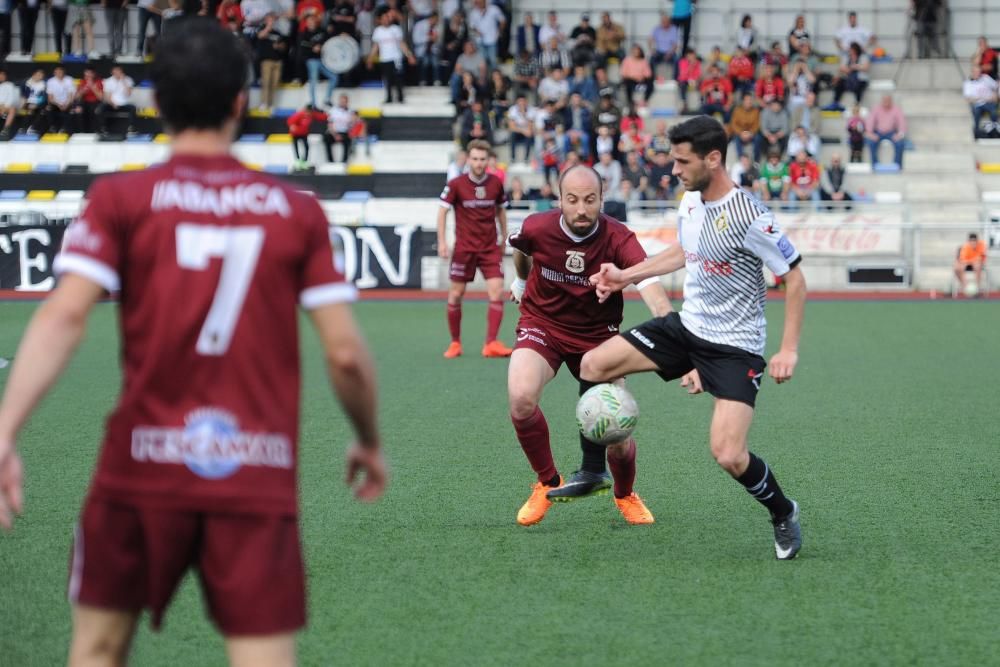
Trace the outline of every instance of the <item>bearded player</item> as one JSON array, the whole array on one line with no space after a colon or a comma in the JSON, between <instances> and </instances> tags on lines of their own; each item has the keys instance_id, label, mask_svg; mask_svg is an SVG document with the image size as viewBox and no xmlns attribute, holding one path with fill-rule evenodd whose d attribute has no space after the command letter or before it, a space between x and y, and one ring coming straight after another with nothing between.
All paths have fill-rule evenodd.
<instances>
[{"instance_id":1,"label":"bearded player","mask_svg":"<svg viewBox=\"0 0 1000 667\"><path fill-rule=\"evenodd\" d=\"M537 478L530 496L516 516L520 525L532 525L542 520L554 500L567 500L605 492L612 485L606 473L605 458L614 478L615 503L629 524L653 524L654 517L634 490L636 447L633 438L604 448L580 436L584 464L564 484L552 457L548 424L538 405L544 388L564 363L578 381L582 355L617 333L623 317L623 297L619 295L600 303L588 276L604 263L613 261L627 267L642 262L647 257L634 234L624 224L602 213L602 180L592 168L578 165L565 171L560 179L560 209L528 216L519 232L510 237L517 279L511 286L512 298L520 303L521 316L516 329L517 337L508 372L508 389L511 418L520 444ZM637 283L642 298L656 317L671 312L670 300L657 279ZM580 381L581 394L594 384Z\"/></svg>"},{"instance_id":2,"label":"bearded player","mask_svg":"<svg viewBox=\"0 0 1000 667\"><path fill-rule=\"evenodd\" d=\"M512 350L497 339L503 316L503 296L504 278L502 265L507 226L505 205L507 200L503 185L497 176L485 172L491 148L488 142L475 140L468 143L468 171L449 181L441 195L437 223L438 255L443 259L450 259L449 271L450 285L447 300L447 318L451 341L444 355L447 359L462 355L461 334L462 304L467 284L473 280L478 269L487 281L488 306L486 340L481 352L484 357L509 357ZM455 213L455 247L452 253L447 243L446 230L447 212L453 209Z\"/></svg>"},{"instance_id":3,"label":"bearded player","mask_svg":"<svg viewBox=\"0 0 1000 667\"><path fill-rule=\"evenodd\" d=\"M21 464L13 445L18 431L65 367L84 334L88 313L105 292L120 292L123 392L109 419L96 470L74 535L69 590L73 623L69 665L124 665L140 612L149 608L155 629L187 570L196 570L209 615L223 635L232 666L287 666L295 663L295 634L306 622L305 582L297 519L297 446L300 384L297 304L310 313L326 355L331 380L359 439L347 456L349 482L360 472L368 472L355 495L370 501L381 495L386 481L377 428L374 365L349 308L357 292L336 267L326 216L316 200L271 177L246 169L229 151L247 103L246 76L250 63L244 44L212 19L183 19L159 43L151 71L157 105L172 138L171 158L149 170L101 177L91 186L86 206L67 231L54 268L61 278L54 292L36 312L23 338L0 408L0 525L11 528L11 512L22 509Z\"/></svg>"}]
</instances>

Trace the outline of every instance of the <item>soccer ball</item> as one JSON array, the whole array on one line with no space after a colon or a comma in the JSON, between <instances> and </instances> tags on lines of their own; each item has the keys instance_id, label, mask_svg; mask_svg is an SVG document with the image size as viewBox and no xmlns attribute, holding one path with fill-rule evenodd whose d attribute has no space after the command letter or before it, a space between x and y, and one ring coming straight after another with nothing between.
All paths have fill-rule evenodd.
<instances>
[{"instance_id":1,"label":"soccer ball","mask_svg":"<svg viewBox=\"0 0 1000 667\"><path fill-rule=\"evenodd\" d=\"M629 437L637 425L639 411L636 401L630 392L619 384L602 383L590 388L580 397L576 409L577 423L583 436L596 444L605 445L617 443Z\"/></svg>"},{"instance_id":2,"label":"soccer ball","mask_svg":"<svg viewBox=\"0 0 1000 667\"><path fill-rule=\"evenodd\" d=\"M966 282L964 289L964 295L968 298L975 298L978 294L979 290L975 280L971 279Z\"/></svg>"}]
</instances>

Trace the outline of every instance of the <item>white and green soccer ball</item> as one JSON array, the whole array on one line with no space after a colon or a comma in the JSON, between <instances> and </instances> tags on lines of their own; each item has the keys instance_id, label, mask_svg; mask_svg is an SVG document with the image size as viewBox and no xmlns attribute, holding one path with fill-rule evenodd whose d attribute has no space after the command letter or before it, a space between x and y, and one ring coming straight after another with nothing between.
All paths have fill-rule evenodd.
<instances>
[{"instance_id":1,"label":"white and green soccer ball","mask_svg":"<svg viewBox=\"0 0 1000 667\"><path fill-rule=\"evenodd\" d=\"M979 291L978 286L975 280L968 280L964 287L964 295L968 298L974 298L978 295Z\"/></svg>"},{"instance_id":2,"label":"white and green soccer ball","mask_svg":"<svg viewBox=\"0 0 1000 667\"><path fill-rule=\"evenodd\" d=\"M583 436L594 443L606 446L624 440L629 437L637 425L639 412L637 403L631 393L619 384L602 383L590 388L580 397L576 409L577 424Z\"/></svg>"}]
</instances>

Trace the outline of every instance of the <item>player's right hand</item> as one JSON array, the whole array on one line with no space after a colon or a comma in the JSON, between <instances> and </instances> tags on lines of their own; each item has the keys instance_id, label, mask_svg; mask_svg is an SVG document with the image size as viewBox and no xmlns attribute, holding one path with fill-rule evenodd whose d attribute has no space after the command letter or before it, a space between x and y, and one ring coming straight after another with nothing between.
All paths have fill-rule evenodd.
<instances>
[{"instance_id":1,"label":"player's right hand","mask_svg":"<svg viewBox=\"0 0 1000 667\"><path fill-rule=\"evenodd\" d=\"M387 484L388 475L386 465L380 447L363 447L355 442L348 451L346 455L346 484L352 488L356 499L367 502L372 502L378 499L383 494ZM364 478L358 481L358 473L364 473Z\"/></svg>"},{"instance_id":2,"label":"player's right hand","mask_svg":"<svg viewBox=\"0 0 1000 667\"><path fill-rule=\"evenodd\" d=\"M612 263L602 263L599 272L590 276L590 283L596 286L598 301L602 303L614 292L623 289L627 283L623 278L623 271Z\"/></svg>"},{"instance_id":3,"label":"player's right hand","mask_svg":"<svg viewBox=\"0 0 1000 667\"><path fill-rule=\"evenodd\" d=\"M447 243L438 243L438 257L442 259L448 259L450 256L450 250Z\"/></svg>"},{"instance_id":4,"label":"player's right hand","mask_svg":"<svg viewBox=\"0 0 1000 667\"><path fill-rule=\"evenodd\" d=\"M510 287L510 300L515 303L520 303L524 293L526 285L526 281L520 278L515 278Z\"/></svg>"},{"instance_id":5,"label":"player's right hand","mask_svg":"<svg viewBox=\"0 0 1000 667\"><path fill-rule=\"evenodd\" d=\"M0 439L0 526L7 530L12 530L14 515L21 514L23 509L22 462L16 451L13 440Z\"/></svg>"}]
</instances>

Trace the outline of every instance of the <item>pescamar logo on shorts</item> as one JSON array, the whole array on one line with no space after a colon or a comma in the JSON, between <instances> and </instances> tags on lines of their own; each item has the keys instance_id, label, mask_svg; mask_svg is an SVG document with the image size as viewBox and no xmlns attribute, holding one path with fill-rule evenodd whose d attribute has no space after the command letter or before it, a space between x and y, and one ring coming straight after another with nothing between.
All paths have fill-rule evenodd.
<instances>
[{"instance_id":1,"label":"pescamar logo on shorts","mask_svg":"<svg viewBox=\"0 0 1000 667\"><path fill-rule=\"evenodd\" d=\"M777 246L782 255L786 259L790 259L795 255L795 250L788 238L786 236L782 235L778 241Z\"/></svg>"}]
</instances>

